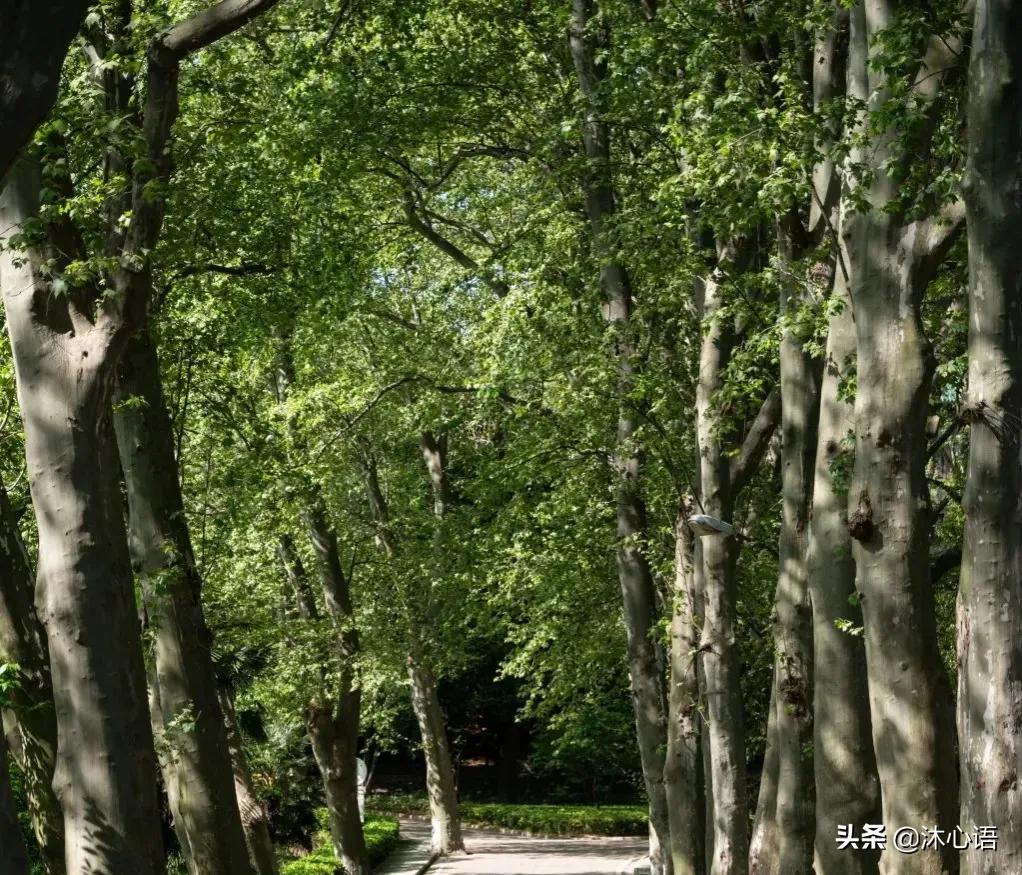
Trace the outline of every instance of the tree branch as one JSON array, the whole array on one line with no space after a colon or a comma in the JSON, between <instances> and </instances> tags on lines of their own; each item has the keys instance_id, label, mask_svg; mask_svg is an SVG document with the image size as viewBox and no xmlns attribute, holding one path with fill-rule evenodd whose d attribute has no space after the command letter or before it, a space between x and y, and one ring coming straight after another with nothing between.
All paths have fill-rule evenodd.
<instances>
[{"instance_id":1,"label":"tree branch","mask_svg":"<svg viewBox=\"0 0 1022 875\"><path fill-rule=\"evenodd\" d=\"M739 455L732 461L730 474L732 495L736 498L748 483L759 464L780 419L781 409L781 397L778 391L774 389L764 401L745 437Z\"/></svg>"}]
</instances>

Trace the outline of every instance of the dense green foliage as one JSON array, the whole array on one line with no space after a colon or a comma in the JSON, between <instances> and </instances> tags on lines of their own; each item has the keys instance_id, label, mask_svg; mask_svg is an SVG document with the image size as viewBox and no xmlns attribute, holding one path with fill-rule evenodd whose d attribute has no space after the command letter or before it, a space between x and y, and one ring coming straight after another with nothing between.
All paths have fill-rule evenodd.
<instances>
[{"instance_id":1,"label":"dense green foliage","mask_svg":"<svg viewBox=\"0 0 1022 875\"><path fill-rule=\"evenodd\" d=\"M308 855L296 860L283 861L281 867L281 875L337 875L344 872L343 867L338 865L326 823L326 811L321 809L317 811L318 828L315 837L315 849ZM365 820L364 828L366 843L371 863L375 866L384 860L400 843L399 826L396 820L383 817L370 817Z\"/></svg>"}]
</instances>

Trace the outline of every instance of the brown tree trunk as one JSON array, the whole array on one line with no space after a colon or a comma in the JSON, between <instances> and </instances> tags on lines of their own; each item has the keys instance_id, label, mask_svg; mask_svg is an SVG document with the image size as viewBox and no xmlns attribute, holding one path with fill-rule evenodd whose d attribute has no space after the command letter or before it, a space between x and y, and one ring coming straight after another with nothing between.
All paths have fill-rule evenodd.
<instances>
[{"instance_id":1,"label":"brown tree trunk","mask_svg":"<svg viewBox=\"0 0 1022 875\"><path fill-rule=\"evenodd\" d=\"M156 349L149 329L143 329L131 337L119 363L114 419L129 507L129 545L132 562L140 583L153 642L154 678L157 686L162 719L161 766L168 785L178 789L171 797L173 819L191 875L241 875L251 870L240 816L210 648L211 638L201 607L202 583L194 560L175 455L172 424L163 395Z\"/></svg>"},{"instance_id":2,"label":"brown tree trunk","mask_svg":"<svg viewBox=\"0 0 1022 875\"><path fill-rule=\"evenodd\" d=\"M369 863L358 804L358 784L357 761L360 720L361 692L355 668L359 650L359 642L350 590L350 583L341 565L336 535L328 521L317 490L309 498L304 518L318 563L322 590L327 613L336 624L338 640L338 678L336 695L330 705L313 701L307 709L307 725L315 756L323 777L330 819L330 828L336 852L349 875L369 875Z\"/></svg>"},{"instance_id":3,"label":"brown tree trunk","mask_svg":"<svg viewBox=\"0 0 1022 875\"><path fill-rule=\"evenodd\" d=\"M52 786L55 762L57 735L47 642L34 602L35 592L34 575L5 489L0 484L0 661L19 665L19 682L12 692L9 705L3 712L3 728L12 740L12 755L22 772L28 805L41 856L48 875L63 875L65 870L63 816Z\"/></svg>"},{"instance_id":4,"label":"brown tree trunk","mask_svg":"<svg viewBox=\"0 0 1022 875\"><path fill-rule=\"evenodd\" d=\"M427 771L427 789L430 802L433 852L445 855L466 850L462 834L454 768L450 753L445 718L426 651L424 636L428 632L433 585L429 580L420 598L413 597L409 610L410 616L408 670L411 685L413 709L418 721ZM427 432L420 435L420 447L433 490L434 504L434 573L440 576L443 551L443 531L444 519L452 502L450 486L447 475L447 436L438 437Z\"/></svg>"},{"instance_id":5,"label":"brown tree trunk","mask_svg":"<svg viewBox=\"0 0 1022 875\"><path fill-rule=\"evenodd\" d=\"M1018 157L1022 150L1022 6L1003 0L977 0L969 70L967 202L970 283L968 395L965 410L972 427L964 507L966 522L958 612L958 721L962 775L961 824L993 827L997 831L996 851L972 846L962 853L962 872L977 875L1022 871L1022 734L1022 546L1019 541L1022 524L1022 252L1017 235L1022 219L1022 177Z\"/></svg>"},{"instance_id":6,"label":"brown tree trunk","mask_svg":"<svg viewBox=\"0 0 1022 875\"><path fill-rule=\"evenodd\" d=\"M244 750L243 741L236 713L233 688L227 682L220 682L218 689L222 713L224 717L227 742L232 762L237 800L250 857L256 875L278 875L279 869L269 830L269 815L265 805L257 794Z\"/></svg>"},{"instance_id":7,"label":"brown tree trunk","mask_svg":"<svg viewBox=\"0 0 1022 875\"><path fill-rule=\"evenodd\" d=\"M587 164L582 183L594 257L600 263L600 283L606 300L604 314L613 334L612 355L618 371L617 385L613 389L620 405L613 463L616 471L617 567L622 596L627 637L628 662L641 764L650 811L650 859L652 875L670 874L670 823L664 779L667 738L667 710L664 657L654 637L658 618L655 583L644 549L647 527L640 479L642 463L637 437L638 425L630 397L638 374L632 315L634 301L628 269L618 259L612 226L616 207L611 165L610 129L602 114L600 83L606 72L597 54L597 31L602 29L595 0L573 0L568 41L585 113L582 133Z\"/></svg>"}]
</instances>

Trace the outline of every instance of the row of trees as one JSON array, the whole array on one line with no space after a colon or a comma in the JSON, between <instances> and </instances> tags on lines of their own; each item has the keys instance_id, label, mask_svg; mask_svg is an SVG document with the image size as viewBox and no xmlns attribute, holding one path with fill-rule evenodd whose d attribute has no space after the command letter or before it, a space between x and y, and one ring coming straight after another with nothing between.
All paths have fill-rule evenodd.
<instances>
[{"instance_id":1,"label":"row of trees","mask_svg":"<svg viewBox=\"0 0 1022 875\"><path fill-rule=\"evenodd\" d=\"M297 735L313 750L337 852L352 875L369 871L356 800L355 756L366 737L385 743L404 707L417 718L437 851L461 850L455 774L439 685L497 649L503 676L521 678L523 712L547 731L553 760L600 756L631 732L650 809L650 856L655 873L1013 873L1022 859L1018 770L1020 391L1019 259L1022 15L1010 2L900 3L431 0L427 3L224 0L215 4L110 0L96 4L3 2L0 173L1 284L21 421L2 449L12 493L0 495L0 659L6 745L0 740L0 837L12 875L28 871L4 764L9 753L20 774L46 872L164 872L159 806L165 792L181 854L192 875L275 871L267 811L249 759L272 775ZM838 849L838 826L999 828L997 851ZM272 727L263 746L242 739L238 707ZM624 684L630 684L634 727L623 725Z\"/></svg>"}]
</instances>

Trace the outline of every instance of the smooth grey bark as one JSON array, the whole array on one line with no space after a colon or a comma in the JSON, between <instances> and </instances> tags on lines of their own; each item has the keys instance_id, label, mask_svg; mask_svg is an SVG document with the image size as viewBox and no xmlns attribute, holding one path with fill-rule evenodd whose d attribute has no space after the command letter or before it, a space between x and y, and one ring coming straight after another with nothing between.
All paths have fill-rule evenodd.
<instances>
[{"instance_id":1,"label":"smooth grey bark","mask_svg":"<svg viewBox=\"0 0 1022 875\"><path fill-rule=\"evenodd\" d=\"M132 867L139 872L157 871L162 864L156 814L151 735L145 715L145 689L132 586L118 497L110 487L118 481L117 465L108 450L112 438L108 413L110 374L103 362L109 336L102 325L90 325L70 306L58 306L35 267L36 253L6 253L2 279L25 428L32 491L40 532L39 599L49 635L58 737L58 754L54 786L65 814L67 869ZM33 215L39 198L37 168L26 161L11 179L4 196L4 228L12 228ZM124 635L109 636L110 623L124 626Z\"/></svg>"},{"instance_id":2,"label":"smooth grey bark","mask_svg":"<svg viewBox=\"0 0 1022 875\"><path fill-rule=\"evenodd\" d=\"M773 632L775 659L764 770L750 851L750 875L779 875L812 869L814 833L814 777L812 759L813 716L812 703L812 620L806 563L807 533L812 495L817 423L819 411L819 364L806 348L805 338L798 335L798 310L809 303L809 295L802 283L782 280L780 310L783 327L779 351L781 406L781 481L782 512L778 551L779 566L774 608ZM784 276L791 277L796 266L791 231L781 222L778 230L779 260Z\"/></svg>"},{"instance_id":3,"label":"smooth grey bark","mask_svg":"<svg viewBox=\"0 0 1022 875\"><path fill-rule=\"evenodd\" d=\"M965 409L971 428L968 471L963 503L966 519L958 610L958 721L962 786L960 823L993 826L997 831L996 851L969 848L962 853L962 872L972 875L1022 871L1022 734L1022 546L1019 541L1022 524L1022 253L1017 232L1022 223L1022 36L1022 6L1009 0L977 0L971 47L968 110L968 162L965 182L969 252L969 301L968 392Z\"/></svg>"},{"instance_id":4,"label":"smooth grey bark","mask_svg":"<svg viewBox=\"0 0 1022 875\"><path fill-rule=\"evenodd\" d=\"M593 253L600 267L600 282L605 298L604 315L613 336L612 356L617 368L617 384L612 390L618 399L619 411L613 463L616 475L617 567L622 596L627 637L628 664L643 777L650 809L650 859L652 875L670 875L670 822L664 779L667 738L667 704L664 657L654 637L658 616L655 584L643 544L648 532L640 480L642 461L636 413L629 400L638 372L632 315L634 299L629 272L617 256L613 227L616 209L611 160L610 129L602 114L601 82L606 72L597 55L598 30L603 29L594 0L572 0L568 44L584 106L583 141L587 163L582 183Z\"/></svg>"},{"instance_id":5,"label":"smooth grey bark","mask_svg":"<svg viewBox=\"0 0 1022 875\"><path fill-rule=\"evenodd\" d=\"M193 553L175 454L172 422L163 393L156 348L150 330L142 329L130 338L118 364L114 421L128 503L128 539L132 565L140 583L153 651L153 676L158 692L162 727L158 728L160 763L170 795L173 819L191 875L240 875L251 872L210 648L212 637L206 624L201 601L202 584Z\"/></svg>"},{"instance_id":6,"label":"smooth grey bark","mask_svg":"<svg viewBox=\"0 0 1022 875\"><path fill-rule=\"evenodd\" d=\"M807 567L813 615L814 709L813 743L816 796L816 830L814 866L818 875L874 875L878 870L878 851L837 849L837 826L851 824L859 835L864 823L880 823L880 792L872 740L862 616L855 589L856 570L847 523L847 491L855 426L852 402L841 391L854 370L856 331L843 273L839 267L835 277L822 383Z\"/></svg>"},{"instance_id":7,"label":"smooth grey bark","mask_svg":"<svg viewBox=\"0 0 1022 875\"><path fill-rule=\"evenodd\" d=\"M278 875L279 869L269 829L269 815L265 805L257 794L244 750L243 740L236 712L233 688L228 682L220 682L218 688L221 710L224 717L226 736L232 764L237 800L250 858L256 875Z\"/></svg>"},{"instance_id":8,"label":"smooth grey bark","mask_svg":"<svg viewBox=\"0 0 1022 875\"><path fill-rule=\"evenodd\" d=\"M27 851L21 833L17 814L17 810L9 778L7 748L4 733L0 731L0 875L29 875L30 871Z\"/></svg>"},{"instance_id":9,"label":"smooth grey bark","mask_svg":"<svg viewBox=\"0 0 1022 875\"><path fill-rule=\"evenodd\" d=\"M38 269L41 252L15 253L5 249L0 274L26 439L28 469L39 534L38 605L48 637L58 743L53 785L64 814L67 871L133 872L142 875L162 871L163 859L157 812L155 766L141 646L124 524L116 487L120 480L110 417L116 323L101 312L93 321L78 295L55 296ZM39 168L24 160L9 178L0 206L0 227L14 231L38 213Z\"/></svg>"},{"instance_id":10,"label":"smooth grey bark","mask_svg":"<svg viewBox=\"0 0 1022 875\"><path fill-rule=\"evenodd\" d=\"M674 875L702 875L705 871L705 807L701 740L702 724L698 661L699 637L703 618L702 593L698 576L702 572L696 562L694 534L687 523L693 508L689 497L681 506L676 520L675 551L674 604L670 628L668 719L664 779L670 830L669 852Z\"/></svg>"},{"instance_id":11,"label":"smooth grey bark","mask_svg":"<svg viewBox=\"0 0 1022 875\"><path fill-rule=\"evenodd\" d=\"M45 4L35 0L0 0L0 83L0 184L51 109L56 99L61 69L69 46L84 18L90 3L86 0L54 0Z\"/></svg>"},{"instance_id":12,"label":"smooth grey bark","mask_svg":"<svg viewBox=\"0 0 1022 875\"><path fill-rule=\"evenodd\" d=\"M890 165L901 160L896 130L861 137L853 150L846 171L847 185L859 185L854 169L862 163L875 171L863 190L869 209L844 211L842 233L857 333L857 368L855 461L848 507L858 588L862 602L873 738L881 786L883 818L889 836L904 825L927 824L949 831L957 824L958 794L950 689L938 652L933 594L929 573L929 497L926 479L926 424L934 359L921 319L922 295L960 225L951 215L944 224L937 217L911 221L894 210L899 184ZM895 14L895 3L879 0L852 9L849 47L848 92L874 110L883 108L893 88L882 65L871 63L881 44L879 37ZM912 855L900 854L890 843L881 856L880 872L907 875L957 872L958 860L953 848L923 849ZM920 102L931 100L962 51L961 41L934 39L913 82Z\"/></svg>"},{"instance_id":13,"label":"smooth grey bark","mask_svg":"<svg viewBox=\"0 0 1022 875\"><path fill-rule=\"evenodd\" d=\"M318 563L322 591L327 614L336 625L339 656L336 694L327 701L312 700L307 708L306 722L315 757L323 778L334 848L348 875L369 875L370 869L358 804L358 780L356 764L360 721L361 691L356 670L356 662L359 652L359 638L350 591L350 582L341 565L336 535L329 523L317 492L311 496L303 516Z\"/></svg>"},{"instance_id":14,"label":"smooth grey bark","mask_svg":"<svg viewBox=\"0 0 1022 875\"><path fill-rule=\"evenodd\" d=\"M446 721L424 640L432 602L432 581L426 585L422 598L413 598L409 608L410 617L408 666L413 706L419 726L427 772L427 790L430 803L433 852L445 855L466 850L462 833L454 770L447 736ZM447 474L447 440L445 435L437 436L425 431L420 437L420 448L433 490L435 573L439 574L443 550L443 529L444 519L452 502L450 486Z\"/></svg>"},{"instance_id":15,"label":"smooth grey bark","mask_svg":"<svg viewBox=\"0 0 1022 875\"><path fill-rule=\"evenodd\" d=\"M11 753L22 772L28 805L41 856L48 875L61 875L65 872L63 815L52 785L55 764L57 733L47 641L35 604L35 577L6 491L0 483L0 660L19 665L19 681L3 711L3 727L11 741Z\"/></svg>"}]
</instances>

